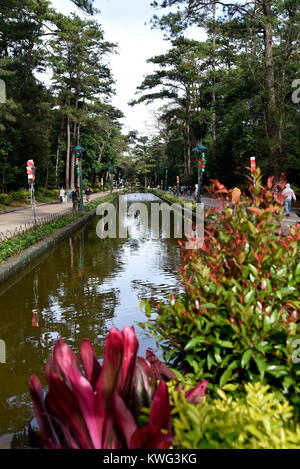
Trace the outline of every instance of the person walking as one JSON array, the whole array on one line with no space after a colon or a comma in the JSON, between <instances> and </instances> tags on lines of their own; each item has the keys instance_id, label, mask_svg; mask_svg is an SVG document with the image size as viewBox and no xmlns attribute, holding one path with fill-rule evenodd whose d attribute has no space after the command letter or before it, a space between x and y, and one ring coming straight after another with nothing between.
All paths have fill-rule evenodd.
<instances>
[{"instance_id":1,"label":"person walking","mask_svg":"<svg viewBox=\"0 0 300 469\"><path fill-rule=\"evenodd\" d=\"M195 184L195 192L194 197L196 202L198 200L198 196L199 186L198 184Z\"/></svg>"},{"instance_id":2,"label":"person walking","mask_svg":"<svg viewBox=\"0 0 300 469\"><path fill-rule=\"evenodd\" d=\"M72 193L73 210L74 209L79 209L80 199L80 194L79 189L77 186Z\"/></svg>"},{"instance_id":3,"label":"person walking","mask_svg":"<svg viewBox=\"0 0 300 469\"><path fill-rule=\"evenodd\" d=\"M92 193L91 189L89 188L91 187L87 187L86 191L85 192L86 200L88 204L90 201L90 197Z\"/></svg>"},{"instance_id":4,"label":"person walking","mask_svg":"<svg viewBox=\"0 0 300 469\"><path fill-rule=\"evenodd\" d=\"M66 192L64 188L62 186L59 193L60 201L61 205L63 202L64 204Z\"/></svg>"},{"instance_id":5,"label":"person walking","mask_svg":"<svg viewBox=\"0 0 300 469\"><path fill-rule=\"evenodd\" d=\"M282 193L283 197L284 195L285 213L288 218L290 215L292 203L292 200L296 201L296 198L295 193L291 187L290 184L286 184L286 186Z\"/></svg>"}]
</instances>

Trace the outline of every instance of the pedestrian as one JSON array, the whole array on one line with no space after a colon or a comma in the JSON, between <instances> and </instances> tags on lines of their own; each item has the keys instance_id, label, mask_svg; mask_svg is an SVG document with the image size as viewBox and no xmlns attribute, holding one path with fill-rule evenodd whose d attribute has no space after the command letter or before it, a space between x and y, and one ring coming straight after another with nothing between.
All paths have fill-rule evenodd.
<instances>
[{"instance_id":1,"label":"pedestrian","mask_svg":"<svg viewBox=\"0 0 300 469\"><path fill-rule=\"evenodd\" d=\"M72 197L73 191L69 189L67 192L67 202L72 200Z\"/></svg>"},{"instance_id":2,"label":"pedestrian","mask_svg":"<svg viewBox=\"0 0 300 469\"><path fill-rule=\"evenodd\" d=\"M79 208L80 200L80 196L79 189L77 186L72 193L72 194L73 209L77 209Z\"/></svg>"},{"instance_id":3,"label":"pedestrian","mask_svg":"<svg viewBox=\"0 0 300 469\"><path fill-rule=\"evenodd\" d=\"M195 186L195 199L197 202L198 198L198 194L199 186L197 183Z\"/></svg>"},{"instance_id":4,"label":"pedestrian","mask_svg":"<svg viewBox=\"0 0 300 469\"><path fill-rule=\"evenodd\" d=\"M289 217L290 215L292 203L292 200L296 201L296 198L295 193L291 187L290 184L286 184L286 186L282 193L283 197L284 197L285 211L286 216Z\"/></svg>"},{"instance_id":5,"label":"pedestrian","mask_svg":"<svg viewBox=\"0 0 300 469\"><path fill-rule=\"evenodd\" d=\"M60 201L60 203L64 203L65 199L65 196L66 192L64 188L62 186L59 193Z\"/></svg>"},{"instance_id":6,"label":"pedestrian","mask_svg":"<svg viewBox=\"0 0 300 469\"><path fill-rule=\"evenodd\" d=\"M92 193L91 189L89 188L91 187L87 187L86 192L85 190L86 200L88 204L90 201L90 197Z\"/></svg>"}]
</instances>

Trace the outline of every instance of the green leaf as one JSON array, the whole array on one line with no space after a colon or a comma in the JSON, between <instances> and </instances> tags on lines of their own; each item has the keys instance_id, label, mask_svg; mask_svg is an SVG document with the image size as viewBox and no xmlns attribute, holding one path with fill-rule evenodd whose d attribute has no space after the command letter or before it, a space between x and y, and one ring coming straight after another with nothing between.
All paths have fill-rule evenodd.
<instances>
[{"instance_id":1,"label":"green leaf","mask_svg":"<svg viewBox=\"0 0 300 469\"><path fill-rule=\"evenodd\" d=\"M262 376L263 375L264 375L265 370L266 372L267 365L265 361L259 357L255 356L253 357L254 359L258 369Z\"/></svg>"},{"instance_id":2,"label":"green leaf","mask_svg":"<svg viewBox=\"0 0 300 469\"><path fill-rule=\"evenodd\" d=\"M204 303L206 304L202 304L201 307L208 309L216 309L217 307L215 304L211 303Z\"/></svg>"},{"instance_id":3,"label":"green leaf","mask_svg":"<svg viewBox=\"0 0 300 469\"><path fill-rule=\"evenodd\" d=\"M242 368L245 368L246 366L249 362L251 358L253 350L249 349L245 351L243 355L241 360L241 364Z\"/></svg>"},{"instance_id":4,"label":"green leaf","mask_svg":"<svg viewBox=\"0 0 300 469\"><path fill-rule=\"evenodd\" d=\"M214 352L214 357L217 362L218 363L220 364L222 362L222 358L220 354L220 349L219 347L215 347Z\"/></svg>"},{"instance_id":5,"label":"green leaf","mask_svg":"<svg viewBox=\"0 0 300 469\"><path fill-rule=\"evenodd\" d=\"M246 294L244 302L246 303L244 304L248 304L254 299L255 295L255 292L256 291L252 290L250 291Z\"/></svg>"},{"instance_id":6,"label":"green leaf","mask_svg":"<svg viewBox=\"0 0 300 469\"><path fill-rule=\"evenodd\" d=\"M226 384L230 377L232 373L232 370L229 368L228 367L226 371L225 369L225 371L222 375L220 379L220 383L219 381L220 387L222 387Z\"/></svg>"},{"instance_id":7,"label":"green leaf","mask_svg":"<svg viewBox=\"0 0 300 469\"><path fill-rule=\"evenodd\" d=\"M295 274L297 284L299 281L300 283L300 263L298 263L296 267Z\"/></svg>"},{"instance_id":8,"label":"green leaf","mask_svg":"<svg viewBox=\"0 0 300 469\"><path fill-rule=\"evenodd\" d=\"M233 348L234 346L232 342L223 340L217 340L217 344L223 347L228 348Z\"/></svg>"},{"instance_id":9,"label":"green leaf","mask_svg":"<svg viewBox=\"0 0 300 469\"><path fill-rule=\"evenodd\" d=\"M215 361L210 351L207 356L207 362L208 370L212 370L211 369L215 363Z\"/></svg>"},{"instance_id":10,"label":"green leaf","mask_svg":"<svg viewBox=\"0 0 300 469\"><path fill-rule=\"evenodd\" d=\"M276 297L280 299L280 300L284 298L284 297L289 295L295 292L296 290L296 288L294 287L287 287L289 288L282 289L276 292Z\"/></svg>"},{"instance_id":11,"label":"green leaf","mask_svg":"<svg viewBox=\"0 0 300 469\"><path fill-rule=\"evenodd\" d=\"M204 337L200 336L196 336L188 342L188 343L185 347L185 349L186 351L191 349L195 347L195 346L204 342L205 342L206 339Z\"/></svg>"}]
</instances>

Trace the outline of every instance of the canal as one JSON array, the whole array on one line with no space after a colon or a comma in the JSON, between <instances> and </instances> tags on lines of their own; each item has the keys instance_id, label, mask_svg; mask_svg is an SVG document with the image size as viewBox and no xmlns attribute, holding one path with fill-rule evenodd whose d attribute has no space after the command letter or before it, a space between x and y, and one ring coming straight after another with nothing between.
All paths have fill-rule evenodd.
<instances>
[{"instance_id":1,"label":"canal","mask_svg":"<svg viewBox=\"0 0 300 469\"><path fill-rule=\"evenodd\" d=\"M141 300L148 298L163 299L173 293L177 293L180 287L178 269L180 255L177 240L171 239L151 239L151 226L142 227L137 217L124 218L120 223L128 223L132 234L125 239L119 238L100 240L95 231L100 217L96 217L83 228L59 244L33 266L29 266L9 283L1 286L0 293L0 339L6 343L6 363L0 363L0 434L20 432L31 418L32 413L28 390L28 379L33 373L41 377L44 365L57 339L62 336L77 353L82 338L90 338L96 349L98 356L102 356L104 339L111 327L122 328L126 325L135 325L140 344L139 354L143 354L148 347L156 349L156 343L135 323L147 319L140 307ZM130 194L128 198L129 205L135 202L143 202L149 209L151 203L160 203L159 199L150 194Z\"/></svg>"}]
</instances>

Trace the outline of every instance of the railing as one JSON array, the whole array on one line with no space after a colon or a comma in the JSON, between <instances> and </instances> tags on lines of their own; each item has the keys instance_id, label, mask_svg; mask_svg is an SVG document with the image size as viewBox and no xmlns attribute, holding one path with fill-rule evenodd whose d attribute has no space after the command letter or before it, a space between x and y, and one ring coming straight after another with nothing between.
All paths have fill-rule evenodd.
<instances>
[{"instance_id":1,"label":"railing","mask_svg":"<svg viewBox=\"0 0 300 469\"><path fill-rule=\"evenodd\" d=\"M73 213L73 207L65 210L58 213L50 214L46 216L37 218L36 222L32 221L18 226L11 230L1 231L0 234L0 243L8 240L25 233L31 231L37 227L42 226L53 221L57 220L62 218L68 214Z\"/></svg>"}]
</instances>

